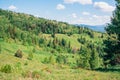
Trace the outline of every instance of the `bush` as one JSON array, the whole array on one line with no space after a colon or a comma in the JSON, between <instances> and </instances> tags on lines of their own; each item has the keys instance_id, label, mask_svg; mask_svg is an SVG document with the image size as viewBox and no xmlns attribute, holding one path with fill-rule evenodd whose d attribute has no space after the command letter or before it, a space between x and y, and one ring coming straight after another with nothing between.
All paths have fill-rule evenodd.
<instances>
[{"instance_id":1,"label":"bush","mask_svg":"<svg viewBox=\"0 0 120 80\"><path fill-rule=\"evenodd\" d=\"M84 44L85 44L86 40L86 39L82 37L77 39L79 43Z\"/></svg>"},{"instance_id":2,"label":"bush","mask_svg":"<svg viewBox=\"0 0 120 80\"><path fill-rule=\"evenodd\" d=\"M39 44L44 44L45 41L44 38L40 38L39 40Z\"/></svg>"},{"instance_id":3,"label":"bush","mask_svg":"<svg viewBox=\"0 0 120 80\"><path fill-rule=\"evenodd\" d=\"M42 62L43 63L47 64L48 62L49 64L49 60L46 56Z\"/></svg>"},{"instance_id":4,"label":"bush","mask_svg":"<svg viewBox=\"0 0 120 80\"><path fill-rule=\"evenodd\" d=\"M18 50L17 51L15 54L16 57L21 58L23 57L22 51L20 49Z\"/></svg>"},{"instance_id":5,"label":"bush","mask_svg":"<svg viewBox=\"0 0 120 80\"><path fill-rule=\"evenodd\" d=\"M65 47L67 42L66 41L63 37L61 42L62 46L64 46Z\"/></svg>"},{"instance_id":6,"label":"bush","mask_svg":"<svg viewBox=\"0 0 120 80\"><path fill-rule=\"evenodd\" d=\"M25 62L24 65L28 65L28 62Z\"/></svg>"},{"instance_id":7,"label":"bush","mask_svg":"<svg viewBox=\"0 0 120 80\"><path fill-rule=\"evenodd\" d=\"M66 64L67 63L67 59L66 56L62 55L58 55L56 58L56 62L62 64Z\"/></svg>"},{"instance_id":8,"label":"bush","mask_svg":"<svg viewBox=\"0 0 120 80\"><path fill-rule=\"evenodd\" d=\"M2 66L0 71L6 73L11 73L12 72L12 68L11 65L7 64L3 66Z\"/></svg>"}]
</instances>

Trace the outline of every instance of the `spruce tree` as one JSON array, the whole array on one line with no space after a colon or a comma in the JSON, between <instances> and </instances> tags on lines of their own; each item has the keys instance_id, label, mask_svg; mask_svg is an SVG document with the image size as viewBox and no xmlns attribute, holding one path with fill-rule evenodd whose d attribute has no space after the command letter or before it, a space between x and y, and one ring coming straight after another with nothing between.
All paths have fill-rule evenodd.
<instances>
[{"instance_id":1,"label":"spruce tree","mask_svg":"<svg viewBox=\"0 0 120 80\"><path fill-rule=\"evenodd\" d=\"M96 50L97 49L92 49L91 55L90 62L91 69L97 69L99 66L99 55Z\"/></svg>"},{"instance_id":2,"label":"spruce tree","mask_svg":"<svg viewBox=\"0 0 120 80\"><path fill-rule=\"evenodd\" d=\"M106 55L104 57L105 62L107 62L107 64L115 65L120 64L120 0L115 0L116 2L116 8L114 12L113 11L113 15L111 19L111 23L108 24L106 28L106 31L108 35L107 39L104 41L105 46L104 50L106 53Z\"/></svg>"},{"instance_id":3,"label":"spruce tree","mask_svg":"<svg viewBox=\"0 0 120 80\"><path fill-rule=\"evenodd\" d=\"M2 52L2 48L0 43L0 55Z\"/></svg>"}]
</instances>

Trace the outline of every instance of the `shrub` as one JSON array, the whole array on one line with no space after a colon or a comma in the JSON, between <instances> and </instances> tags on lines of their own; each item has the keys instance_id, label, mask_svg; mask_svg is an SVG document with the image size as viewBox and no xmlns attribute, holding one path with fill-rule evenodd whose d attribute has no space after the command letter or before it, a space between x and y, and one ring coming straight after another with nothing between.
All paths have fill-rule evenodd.
<instances>
[{"instance_id":1,"label":"shrub","mask_svg":"<svg viewBox=\"0 0 120 80\"><path fill-rule=\"evenodd\" d=\"M1 67L1 72L7 73L11 73L12 72L12 68L11 65L7 64Z\"/></svg>"},{"instance_id":2,"label":"shrub","mask_svg":"<svg viewBox=\"0 0 120 80\"><path fill-rule=\"evenodd\" d=\"M44 38L40 38L39 40L39 44L44 44L45 41Z\"/></svg>"},{"instance_id":3,"label":"shrub","mask_svg":"<svg viewBox=\"0 0 120 80\"><path fill-rule=\"evenodd\" d=\"M49 63L49 61L47 57L45 57L43 61L41 62L43 63L47 63L45 64Z\"/></svg>"},{"instance_id":4,"label":"shrub","mask_svg":"<svg viewBox=\"0 0 120 80\"><path fill-rule=\"evenodd\" d=\"M22 52L19 48L15 54L16 57L20 58L24 57L23 56Z\"/></svg>"},{"instance_id":5,"label":"shrub","mask_svg":"<svg viewBox=\"0 0 120 80\"><path fill-rule=\"evenodd\" d=\"M79 43L84 44L85 44L86 40L86 39L82 37L77 39Z\"/></svg>"},{"instance_id":6,"label":"shrub","mask_svg":"<svg viewBox=\"0 0 120 80\"><path fill-rule=\"evenodd\" d=\"M61 42L62 46L64 46L65 47L67 42L66 41L63 37Z\"/></svg>"},{"instance_id":7,"label":"shrub","mask_svg":"<svg viewBox=\"0 0 120 80\"><path fill-rule=\"evenodd\" d=\"M67 63L67 59L66 56L62 55L58 55L56 58L56 62L62 64L66 64Z\"/></svg>"},{"instance_id":8,"label":"shrub","mask_svg":"<svg viewBox=\"0 0 120 80\"><path fill-rule=\"evenodd\" d=\"M24 65L28 65L28 62L25 62Z\"/></svg>"}]
</instances>

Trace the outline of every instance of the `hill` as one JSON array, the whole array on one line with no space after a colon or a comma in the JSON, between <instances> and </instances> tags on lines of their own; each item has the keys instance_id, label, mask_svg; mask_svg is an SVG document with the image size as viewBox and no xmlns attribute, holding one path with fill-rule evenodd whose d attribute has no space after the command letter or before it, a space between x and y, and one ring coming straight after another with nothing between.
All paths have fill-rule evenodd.
<instances>
[{"instance_id":1,"label":"hill","mask_svg":"<svg viewBox=\"0 0 120 80\"><path fill-rule=\"evenodd\" d=\"M103 49L104 45L103 46L103 41L106 37L106 33L97 32L85 27L77 27L64 22L60 22L53 20L48 20L43 18L39 18L35 17L32 15L22 13L18 13L10 11L0 9L0 79L4 80L5 79L15 80L17 79L24 80L29 79L52 80L50 79L59 80L66 79L71 80L75 79L80 80L86 80L84 79L91 80L95 79L98 80L108 79L113 80L111 79L119 80L120 77L118 76L119 72L117 68L114 73L111 72L106 72L108 73L93 71L91 70L103 69L105 66L103 58L104 53Z\"/></svg>"},{"instance_id":2,"label":"hill","mask_svg":"<svg viewBox=\"0 0 120 80\"><path fill-rule=\"evenodd\" d=\"M104 32L105 32L105 25L90 25L80 24L80 26L86 27L95 31ZM78 25L79 25L79 24L78 23Z\"/></svg>"}]
</instances>

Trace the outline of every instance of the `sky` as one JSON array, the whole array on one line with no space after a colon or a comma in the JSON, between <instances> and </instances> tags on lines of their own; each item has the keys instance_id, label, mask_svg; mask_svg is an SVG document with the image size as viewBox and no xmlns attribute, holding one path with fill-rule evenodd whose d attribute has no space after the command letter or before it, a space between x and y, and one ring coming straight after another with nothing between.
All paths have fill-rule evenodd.
<instances>
[{"instance_id":1,"label":"sky","mask_svg":"<svg viewBox=\"0 0 120 80\"><path fill-rule=\"evenodd\" d=\"M103 25L110 22L110 17L112 17L112 13L115 9L115 0L0 0L0 8L5 10L9 10L17 12L25 13L33 15L37 17L40 17L48 19L60 21L65 22L67 22L71 24L78 24L95 25Z\"/></svg>"}]
</instances>

